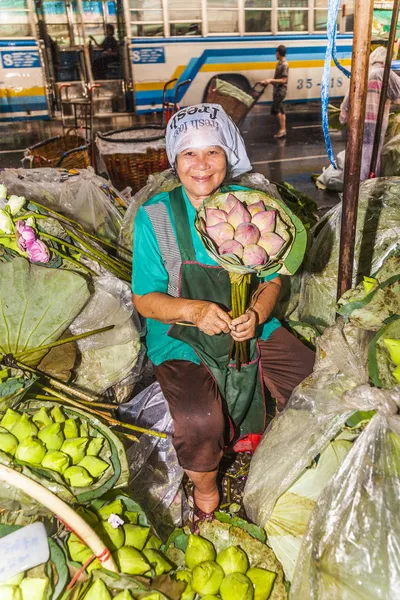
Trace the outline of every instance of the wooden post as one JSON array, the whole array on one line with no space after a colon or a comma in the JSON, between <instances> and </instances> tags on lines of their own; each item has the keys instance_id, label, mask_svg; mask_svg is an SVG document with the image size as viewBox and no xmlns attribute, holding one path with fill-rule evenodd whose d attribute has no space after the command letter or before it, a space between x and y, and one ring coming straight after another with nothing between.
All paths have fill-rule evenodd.
<instances>
[{"instance_id":1,"label":"wooden post","mask_svg":"<svg viewBox=\"0 0 400 600\"><path fill-rule=\"evenodd\" d=\"M344 185L344 194L343 198L338 280L338 299L352 286L355 238L356 229L362 152L362 147L368 79L368 74L373 10L374 0L355 0L354 28L350 88L350 98L348 124L348 138L346 146Z\"/></svg>"},{"instance_id":2,"label":"wooden post","mask_svg":"<svg viewBox=\"0 0 400 600\"><path fill-rule=\"evenodd\" d=\"M393 50L396 37L397 27L399 12L400 0L394 0L391 24L388 43L385 65L383 76L381 92L378 112L375 132L373 150L371 160L369 179L375 178L380 146L382 129L382 125L387 97L387 93L389 82L391 66L393 54Z\"/></svg>"}]
</instances>

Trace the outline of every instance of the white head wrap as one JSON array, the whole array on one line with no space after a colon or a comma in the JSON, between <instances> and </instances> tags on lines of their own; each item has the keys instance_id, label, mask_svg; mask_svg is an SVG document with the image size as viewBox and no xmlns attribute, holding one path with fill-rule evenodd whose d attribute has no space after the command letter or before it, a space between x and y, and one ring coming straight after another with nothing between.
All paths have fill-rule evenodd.
<instances>
[{"instance_id":1,"label":"white head wrap","mask_svg":"<svg viewBox=\"0 0 400 600\"><path fill-rule=\"evenodd\" d=\"M369 61L369 66L371 67L376 64L379 63L385 63L386 59L387 50L383 46L379 46L370 54Z\"/></svg>"},{"instance_id":2,"label":"white head wrap","mask_svg":"<svg viewBox=\"0 0 400 600\"><path fill-rule=\"evenodd\" d=\"M224 149L231 171L232 176L236 177L252 169L241 134L236 126L220 105L207 103L203 103L182 109L171 118L167 126L166 135L166 148L169 161L173 168L178 154L187 149L199 149L211 146L219 146Z\"/></svg>"}]
</instances>

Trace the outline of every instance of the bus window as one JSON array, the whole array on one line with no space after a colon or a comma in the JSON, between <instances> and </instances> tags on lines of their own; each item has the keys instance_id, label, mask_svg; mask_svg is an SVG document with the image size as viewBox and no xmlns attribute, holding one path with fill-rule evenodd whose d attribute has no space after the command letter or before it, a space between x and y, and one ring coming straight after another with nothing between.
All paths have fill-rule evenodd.
<instances>
[{"instance_id":1,"label":"bus window","mask_svg":"<svg viewBox=\"0 0 400 600\"><path fill-rule=\"evenodd\" d=\"M238 4L238 0L207 0L208 32L212 34L235 33L239 32Z\"/></svg>"},{"instance_id":2,"label":"bus window","mask_svg":"<svg viewBox=\"0 0 400 600\"><path fill-rule=\"evenodd\" d=\"M201 0L190 0L190 3L186 0L169 0L168 5L170 32L171 36L190 36L201 35L202 31L201 6Z\"/></svg>"},{"instance_id":3,"label":"bus window","mask_svg":"<svg viewBox=\"0 0 400 600\"><path fill-rule=\"evenodd\" d=\"M48 36L60 47L68 47L75 44L75 39L70 40L71 29L68 22L66 7L64 1L58 0L43 0L42 5Z\"/></svg>"},{"instance_id":4,"label":"bus window","mask_svg":"<svg viewBox=\"0 0 400 600\"><path fill-rule=\"evenodd\" d=\"M28 37L32 35L27 4L27 0L0 0L0 37L8 38L23 37Z\"/></svg>"},{"instance_id":5,"label":"bus window","mask_svg":"<svg viewBox=\"0 0 400 600\"><path fill-rule=\"evenodd\" d=\"M278 12L277 16L278 20L278 32L301 32L308 31L308 0L278 0Z\"/></svg>"},{"instance_id":6,"label":"bus window","mask_svg":"<svg viewBox=\"0 0 400 600\"><path fill-rule=\"evenodd\" d=\"M327 31L328 4L328 0L315 0L314 9L314 31Z\"/></svg>"},{"instance_id":7,"label":"bus window","mask_svg":"<svg viewBox=\"0 0 400 600\"><path fill-rule=\"evenodd\" d=\"M164 36L164 26L163 19L162 0L129 0L129 7L131 18L131 34L135 37L143 37Z\"/></svg>"},{"instance_id":8,"label":"bus window","mask_svg":"<svg viewBox=\"0 0 400 600\"><path fill-rule=\"evenodd\" d=\"M260 33L271 32L271 0L245 0L245 33Z\"/></svg>"},{"instance_id":9,"label":"bus window","mask_svg":"<svg viewBox=\"0 0 400 600\"><path fill-rule=\"evenodd\" d=\"M346 2L344 8L344 15L345 13L344 20L344 31L347 32L353 32L354 26L354 0L346 0Z\"/></svg>"}]
</instances>

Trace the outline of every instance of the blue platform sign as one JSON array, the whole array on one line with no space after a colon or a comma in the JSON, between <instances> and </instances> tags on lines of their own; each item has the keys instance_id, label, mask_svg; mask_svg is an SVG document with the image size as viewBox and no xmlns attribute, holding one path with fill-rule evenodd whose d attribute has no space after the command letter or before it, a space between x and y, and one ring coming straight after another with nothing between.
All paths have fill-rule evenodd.
<instances>
[{"instance_id":1,"label":"blue platform sign","mask_svg":"<svg viewBox=\"0 0 400 600\"><path fill-rule=\"evenodd\" d=\"M39 53L36 51L30 51L23 50L19 51L0 51L1 62L1 66L5 69L16 69L37 68L41 66L40 63Z\"/></svg>"},{"instance_id":2,"label":"blue platform sign","mask_svg":"<svg viewBox=\"0 0 400 600\"><path fill-rule=\"evenodd\" d=\"M165 63L165 52L164 47L160 46L156 47L139 47L133 46L132 57L134 64L150 64Z\"/></svg>"}]
</instances>

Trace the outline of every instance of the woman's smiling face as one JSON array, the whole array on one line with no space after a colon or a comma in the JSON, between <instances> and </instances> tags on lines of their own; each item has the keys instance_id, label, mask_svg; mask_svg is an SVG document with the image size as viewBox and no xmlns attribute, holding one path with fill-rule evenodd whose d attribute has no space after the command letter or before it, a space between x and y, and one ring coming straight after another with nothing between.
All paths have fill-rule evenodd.
<instances>
[{"instance_id":1,"label":"woman's smiling face","mask_svg":"<svg viewBox=\"0 0 400 600\"><path fill-rule=\"evenodd\" d=\"M227 167L226 155L223 149L219 146L209 146L209 147L198 149L186 149L178 155L176 163L177 174L187 194L193 205L197 208L201 205L201 203L220 187L226 175Z\"/></svg>"}]
</instances>

